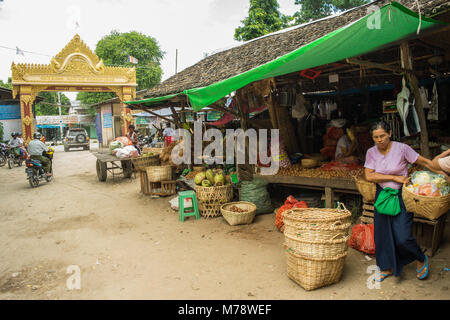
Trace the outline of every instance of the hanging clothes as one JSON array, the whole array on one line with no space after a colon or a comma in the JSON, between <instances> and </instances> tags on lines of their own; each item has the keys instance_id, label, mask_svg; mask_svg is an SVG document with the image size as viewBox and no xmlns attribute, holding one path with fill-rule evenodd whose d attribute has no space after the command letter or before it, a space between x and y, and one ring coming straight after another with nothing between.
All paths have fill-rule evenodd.
<instances>
[{"instance_id":1,"label":"hanging clothes","mask_svg":"<svg viewBox=\"0 0 450 320\"><path fill-rule=\"evenodd\" d=\"M433 121L438 121L438 116L439 112L438 107L438 96L436 80L433 87L432 97L431 104L427 119Z\"/></svg>"},{"instance_id":2,"label":"hanging clothes","mask_svg":"<svg viewBox=\"0 0 450 320\"><path fill-rule=\"evenodd\" d=\"M292 117L296 119L301 119L307 115L309 113L308 112L305 106L305 100L303 94L299 93L297 93L296 96L296 103L292 108Z\"/></svg>"},{"instance_id":3,"label":"hanging clothes","mask_svg":"<svg viewBox=\"0 0 450 320\"><path fill-rule=\"evenodd\" d=\"M416 133L421 131L417 113L414 106L414 100L410 103L410 91L407 87L405 78L403 76L402 83L402 88L401 92L397 95L397 109L400 116L403 122L404 135L409 136ZM407 121L409 112L411 112L412 121L410 117L410 127L414 133L410 133Z\"/></svg>"}]
</instances>

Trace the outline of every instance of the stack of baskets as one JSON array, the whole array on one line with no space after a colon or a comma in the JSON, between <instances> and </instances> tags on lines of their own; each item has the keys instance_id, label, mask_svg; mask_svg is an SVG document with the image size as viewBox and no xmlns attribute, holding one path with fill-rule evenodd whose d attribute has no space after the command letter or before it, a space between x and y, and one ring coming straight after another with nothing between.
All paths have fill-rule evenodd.
<instances>
[{"instance_id":1,"label":"stack of baskets","mask_svg":"<svg viewBox=\"0 0 450 320\"><path fill-rule=\"evenodd\" d=\"M221 215L220 207L224 204L230 202L233 198L233 193L232 184L227 184L229 185L211 187L195 186L196 197L197 197L199 211L202 216L207 218L210 217L216 217Z\"/></svg>"},{"instance_id":2,"label":"stack of baskets","mask_svg":"<svg viewBox=\"0 0 450 320\"><path fill-rule=\"evenodd\" d=\"M347 243L350 236L351 222L350 220L351 214L342 203L339 203L338 208L334 209L310 208L297 208L285 211L283 214L285 227L284 231L285 239L284 245L286 250L287 262L287 269L288 277L300 285L306 290L311 290L338 282L342 274L345 259L348 249Z\"/></svg>"}]
</instances>

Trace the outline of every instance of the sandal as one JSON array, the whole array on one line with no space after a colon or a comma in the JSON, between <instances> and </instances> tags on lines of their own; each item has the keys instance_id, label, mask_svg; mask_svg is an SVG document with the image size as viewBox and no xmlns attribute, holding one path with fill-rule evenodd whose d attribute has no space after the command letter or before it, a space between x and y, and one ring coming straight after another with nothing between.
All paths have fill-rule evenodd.
<instances>
[{"instance_id":1,"label":"sandal","mask_svg":"<svg viewBox=\"0 0 450 320\"><path fill-rule=\"evenodd\" d=\"M389 273L385 273L381 272L376 274L377 278L375 278L376 283L377 282L381 282L383 281L390 276L393 275L393 272Z\"/></svg>"},{"instance_id":2,"label":"sandal","mask_svg":"<svg viewBox=\"0 0 450 320\"><path fill-rule=\"evenodd\" d=\"M423 280L427 278L429 271L428 257L425 254L425 262L422 268L419 270L416 269L417 274L420 274L426 267L426 272L421 276L416 278L420 279L418 280Z\"/></svg>"}]
</instances>

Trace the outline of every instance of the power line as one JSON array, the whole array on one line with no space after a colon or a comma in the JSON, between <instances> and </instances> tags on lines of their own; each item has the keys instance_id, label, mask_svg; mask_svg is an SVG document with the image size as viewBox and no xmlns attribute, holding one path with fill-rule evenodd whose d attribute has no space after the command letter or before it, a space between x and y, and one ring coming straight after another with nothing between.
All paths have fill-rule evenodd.
<instances>
[{"instance_id":1,"label":"power line","mask_svg":"<svg viewBox=\"0 0 450 320\"><path fill-rule=\"evenodd\" d=\"M29 51L23 50L22 50L19 48L18 47L14 48L3 46L0 45L0 48L16 51L17 56L18 55L21 53L27 53L37 55L45 56L50 57L54 57L52 56L47 54L43 54Z\"/></svg>"}]
</instances>

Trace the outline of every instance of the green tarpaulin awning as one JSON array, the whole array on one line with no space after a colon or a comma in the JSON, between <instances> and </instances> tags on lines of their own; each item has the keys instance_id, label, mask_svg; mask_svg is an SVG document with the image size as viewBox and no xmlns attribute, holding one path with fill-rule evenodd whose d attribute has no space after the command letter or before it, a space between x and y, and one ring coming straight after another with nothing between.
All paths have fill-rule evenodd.
<instances>
[{"instance_id":1,"label":"green tarpaulin awning","mask_svg":"<svg viewBox=\"0 0 450 320\"><path fill-rule=\"evenodd\" d=\"M202 88L189 89L179 93L166 96L126 102L126 104L142 104L148 106L164 101L183 94L187 96L193 109L197 111L219 100L232 92L253 82L339 61L348 58L368 53L389 45L406 38L415 36L420 25L420 31L444 25L444 23L428 18L419 15L396 2L393 2L350 24L336 30L283 56L245 72Z\"/></svg>"}]
</instances>

